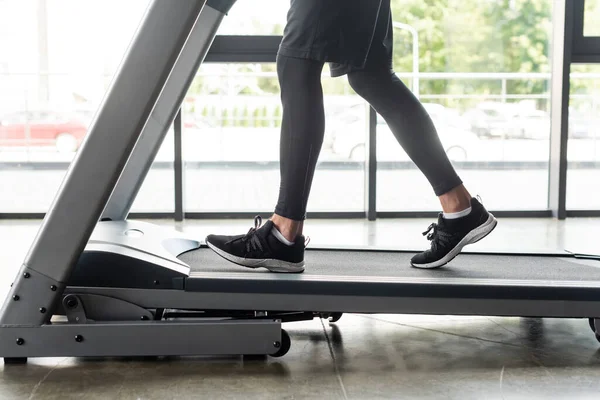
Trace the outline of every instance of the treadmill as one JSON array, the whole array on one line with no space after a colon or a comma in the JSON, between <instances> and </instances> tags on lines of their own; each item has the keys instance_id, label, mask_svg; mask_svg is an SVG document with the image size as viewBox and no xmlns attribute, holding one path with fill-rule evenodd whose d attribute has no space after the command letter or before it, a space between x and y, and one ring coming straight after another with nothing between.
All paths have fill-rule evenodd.
<instances>
[{"instance_id":1,"label":"treadmill","mask_svg":"<svg viewBox=\"0 0 600 400\"><path fill-rule=\"evenodd\" d=\"M116 75L14 281L0 312L0 356L8 363L26 362L29 357L189 356L206 355L285 355L292 343L282 323L325 317L333 323L346 313L437 314L572 318L589 318L591 328L600 341L600 258L563 252L549 254L463 253L442 270L421 270L409 268L410 251L364 248L343 249L337 248L307 249L306 256L307 270L301 274L280 274L250 270L224 261L200 241L155 225L127 219L128 212L197 70L209 50L220 23L236 0L152 0Z\"/></svg>"}]
</instances>

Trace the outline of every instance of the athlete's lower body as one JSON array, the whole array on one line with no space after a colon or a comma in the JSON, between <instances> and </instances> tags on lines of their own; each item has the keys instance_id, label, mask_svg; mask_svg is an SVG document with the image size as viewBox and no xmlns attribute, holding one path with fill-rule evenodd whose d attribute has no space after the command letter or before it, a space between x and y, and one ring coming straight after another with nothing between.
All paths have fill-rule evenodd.
<instances>
[{"instance_id":1,"label":"athlete's lower body","mask_svg":"<svg viewBox=\"0 0 600 400\"><path fill-rule=\"evenodd\" d=\"M209 235L206 240L208 245L221 256L235 263L252 268L264 267L274 272L303 272L305 267L304 258L305 241L303 227L314 174L324 137L325 121L321 75L328 57L299 50L286 41L286 36L294 38L299 35L290 20L276 61L283 109L280 143L280 191L273 215L263 226L260 218L255 219L255 225L246 235ZM347 75L349 84L358 95L365 99L386 122L404 150L428 180L435 195L439 198L443 212L425 233L431 241L431 248L414 256L410 262L414 268L436 268L446 264L459 254L463 247L481 240L495 228L497 221L478 200L471 196L450 162L440 141L435 127L424 107L391 69L391 27L382 19L375 28L372 44L366 62L358 67L349 63L330 63L332 76ZM385 4L389 13L389 0L383 0ZM392 19L384 15L386 21Z\"/></svg>"}]
</instances>

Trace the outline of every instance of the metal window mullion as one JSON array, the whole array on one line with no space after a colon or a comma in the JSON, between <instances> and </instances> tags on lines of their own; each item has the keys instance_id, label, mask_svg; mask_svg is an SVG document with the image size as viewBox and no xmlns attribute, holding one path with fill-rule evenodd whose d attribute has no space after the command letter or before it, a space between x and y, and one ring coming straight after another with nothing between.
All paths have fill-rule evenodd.
<instances>
[{"instance_id":1,"label":"metal window mullion","mask_svg":"<svg viewBox=\"0 0 600 400\"><path fill-rule=\"evenodd\" d=\"M568 6L571 10L573 17L573 28L572 33L573 37L572 44L572 58L571 62L584 63L598 63L598 56L600 56L600 37L585 36L584 32L585 18L585 0L570 0Z\"/></svg>"},{"instance_id":2,"label":"metal window mullion","mask_svg":"<svg viewBox=\"0 0 600 400\"><path fill-rule=\"evenodd\" d=\"M376 203L377 175L377 158L376 154L377 128L377 115L375 110L371 107L369 107L369 125L368 138L366 152L365 177L365 206L367 219L370 221L375 221L377 216Z\"/></svg>"},{"instance_id":3,"label":"metal window mullion","mask_svg":"<svg viewBox=\"0 0 600 400\"><path fill-rule=\"evenodd\" d=\"M183 202L184 184L184 173L182 147L182 119L181 114L182 112L181 107L178 111L174 120L174 192L175 190L174 197L175 204L174 211L174 219L179 222L184 220L184 206Z\"/></svg>"},{"instance_id":4,"label":"metal window mullion","mask_svg":"<svg viewBox=\"0 0 600 400\"><path fill-rule=\"evenodd\" d=\"M559 219L566 219L567 155L570 82L570 70L573 41L573 27L574 21L573 14L574 10L573 3L558 0L554 2L552 63L551 124L548 199L548 204L553 216Z\"/></svg>"}]
</instances>

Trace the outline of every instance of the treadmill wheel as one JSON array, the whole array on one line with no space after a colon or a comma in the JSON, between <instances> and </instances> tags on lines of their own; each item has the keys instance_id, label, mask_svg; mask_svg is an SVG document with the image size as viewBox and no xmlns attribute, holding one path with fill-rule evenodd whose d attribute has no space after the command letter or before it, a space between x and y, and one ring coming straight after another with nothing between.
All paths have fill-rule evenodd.
<instances>
[{"instance_id":1,"label":"treadmill wheel","mask_svg":"<svg viewBox=\"0 0 600 400\"><path fill-rule=\"evenodd\" d=\"M26 358L28 357L5 357L4 359L4 363L8 365L13 365L26 364L28 359Z\"/></svg>"},{"instance_id":2,"label":"treadmill wheel","mask_svg":"<svg viewBox=\"0 0 600 400\"><path fill-rule=\"evenodd\" d=\"M340 320L343 314L344 313L338 312L334 312L336 313L331 313L328 319L329 322L334 323Z\"/></svg>"},{"instance_id":3,"label":"treadmill wheel","mask_svg":"<svg viewBox=\"0 0 600 400\"><path fill-rule=\"evenodd\" d=\"M600 334L597 333L595 323L595 319L593 318L589 318L589 323L590 327L594 333L597 340L600 342Z\"/></svg>"},{"instance_id":4,"label":"treadmill wheel","mask_svg":"<svg viewBox=\"0 0 600 400\"><path fill-rule=\"evenodd\" d=\"M317 312L319 313L315 313L315 315L322 319L325 319L332 323L336 322L340 320L343 314L344 313L338 312Z\"/></svg>"},{"instance_id":5,"label":"treadmill wheel","mask_svg":"<svg viewBox=\"0 0 600 400\"><path fill-rule=\"evenodd\" d=\"M291 346L291 339L288 333L283 328L281 331L281 342L277 342L278 348L278 350L274 353L270 355L273 357L281 357L285 355L289 350Z\"/></svg>"}]
</instances>

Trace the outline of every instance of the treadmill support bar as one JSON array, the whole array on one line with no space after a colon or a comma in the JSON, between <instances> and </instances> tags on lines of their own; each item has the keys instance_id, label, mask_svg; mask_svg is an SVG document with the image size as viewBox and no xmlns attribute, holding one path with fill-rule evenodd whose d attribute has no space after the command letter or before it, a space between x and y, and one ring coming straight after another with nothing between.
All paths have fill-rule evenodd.
<instances>
[{"instance_id":1,"label":"treadmill support bar","mask_svg":"<svg viewBox=\"0 0 600 400\"><path fill-rule=\"evenodd\" d=\"M215 355L261 355L278 353L282 338L281 322L274 320L244 320L238 321L176 322L157 321L139 322L79 324L62 324L44 325L35 327L29 326L1 327L0 332L0 353L4 357L46 357L143 356L189 356L210 354Z\"/></svg>"}]
</instances>

